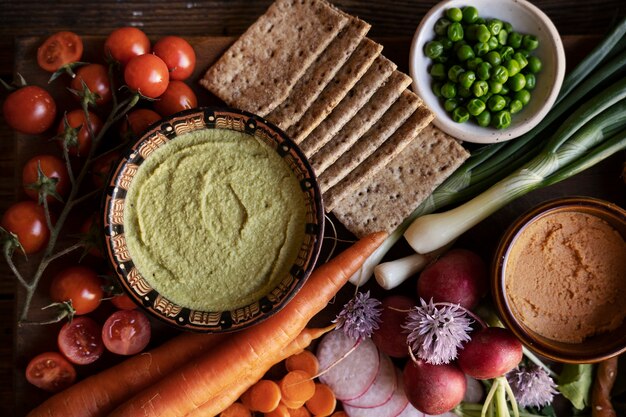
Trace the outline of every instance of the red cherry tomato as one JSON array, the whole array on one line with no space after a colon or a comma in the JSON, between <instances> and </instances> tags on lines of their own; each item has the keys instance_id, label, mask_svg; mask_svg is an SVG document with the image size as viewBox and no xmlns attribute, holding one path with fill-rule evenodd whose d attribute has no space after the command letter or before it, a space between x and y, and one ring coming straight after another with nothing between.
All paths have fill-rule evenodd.
<instances>
[{"instance_id":1,"label":"red cherry tomato","mask_svg":"<svg viewBox=\"0 0 626 417\"><path fill-rule=\"evenodd\" d=\"M47 243L49 238L50 232L47 226L44 209L33 201L28 200L16 203L9 207L3 216L0 225L6 230L15 234L20 242L26 254L30 254L35 253L42 249Z\"/></svg>"},{"instance_id":2,"label":"red cherry tomato","mask_svg":"<svg viewBox=\"0 0 626 417\"><path fill-rule=\"evenodd\" d=\"M154 103L154 108L160 115L165 117L180 111L197 107L197 99L195 94L191 88L182 81L175 80L170 82L166 90Z\"/></svg>"},{"instance_id":3,"label":"red cherry tomato","mask_svg":"<svg viewBox=\"0 0 626 417\"><path fill-rule=\"evenodd\" d=\"M121 310L132 310L137 308L137 304L127 295L126 294L122 294L114 297L111 300L112 304L116 307Z\"/></svg>"},{"instance_id":4,"label":"red cherry tomato","mask_svg":"<svg viewBox=\"0 0 626 417\"><path fill-rule=\"evenodd\" d=\"M140 352L148 345L151 335L151 329L149 321L145 315L138 310L118 310L111 315L104 323L102 331L102 339L106 348L111 352L122 355L132 355Z\"/></svg>"},{"instance_id":5,"label":"red cherry tomato","mask_svg":"<svg viewBox=\"0 0 626 417\"><path fill-rule=\"evenodd\" d=\"M64 356L71 362L75 364L82 365L90 364L99 359L105 349L101 337L101 326L91 318L82 316L74 318L63 326L59 332L57 339L59 349Z\"/></svg>"},{"instance_id":6,"label":"red cherry tomato","mask_svg":"<svg viewBox=\"0 0 626 417\"><path fill-rule=\"evenodd\" d=\"M96 105L102 105L111 101L112 97L112 93L107 69L104 65L98 64L90 64L80 67L76 72L76 77L72 79L70 86L75 90L80 91L84 90L81 81L84 81L88 88L91 92L97 94L100 98L96 100Z\"/></svg>"},{"instance_id":7,"label":"red cherry tomato","mask_svg":"<svg viewBox=\"0 0 626 417\"><path fill-rule=\"evenodd\" d=\"M105 42L104 48L106 57L110 56L115 60L125 66L133 57L149 53L150 51L150 41L144 32L139 29L132 27L123 27L113 31L108 37Z\"/></svg>"},{"instance_id":8,"label":"red cherry tomato","mask_svg":"<svg viewBox=\"0 0 626 417\"><path fill-rule=\"evenodd\" d=\"M129 127L133 136L137 137L152 124L156 122L162 118L159 114L152 110L148 109L136 109L128 114L126 121L122 124L121 131L122 136L127 136Z\"/></svg>"},{"instance_id":9,"label":"red cherry tomato","mask_svg":"<svg viewBox=\"0 0 626 417\"><path fill-rule=\"evenodd\" d=\"M38 166L40 166L43 173L46 177L59 179L55 187L56 192L63 198L69 193L71 184L70 183L66 165L62 159L52 155L38 155L27 161L23 168L22 177L22 183L25 193L32 199L38 201L39 195L37 189L28 188L28 186L38 181ZM59 201L55 197L48 195L46 200L50 203Z\"/></svg>"},{"instance_id":10,"label":"red cherry tomato","mask_svg":"<svg viewBox=\"0 0 626 417\"><path fill-rule=\"evenodd\" d=\"M83 44L81 38L75 33L67 31L63 31L50 35L38 49L37 54L37 61L39 66L46 71L50 72L54 72L64 65L74 62L80 61L83 51Z\"/></svg>"},{"instance_id":11,"label":"red cherry tomato","mask_svg":"<svg viewBox=\"0 0 626 417\"><path fill-rule=\"evenodd\" d=\"M101 258L103 257L102 248L102 233L100 225L99 218L96 214L92 214L91 216L86 219L83 223L80 228L80 232L89 248L88 253L93 256Z\"/></svg>"},{"instance_id":12,"label":"red cherry tomato","mask_svg":"<svg viewBox=\"0 0 626 417\"><path fill-rule=\"evenodd\" d=\"M158 40L153 47L153 53L162 59L166 64L170 72L170 80L185 80L192 74L195 68L196 60L196 55L192 46L183 38L175 36L167 36Z\"/></svg>"},{"instance_id":13,"label":"red cherry tomato","mask_svg":"<svg viewBox=\"0 0 626 417\"><path fill-rule=\"evenodd\" d=\"M47 91L37 86L26 86L15 91L8 95L3 105L3 115L8 125L16 131L27 134L39 134L44 132L50 128L55 120L57 109L55 101Z\"/></svg>"},{"instance_id":14,"label":"red cherry tomato","mask_svg":"<svg viewBox=\"0 0 626 417\"><path fill-rule=\"evenodd\" d=\"M60 354L56 352L47 352L34 357L29 363L26 369L26 377L27 381L41 389L51 392L57 392L62 390L73 384L76 378L76 373L74 367Z\"/></svg>"},{"instance_id":15,"label":"red cherry tomato","mask_svg":"<svg viewBox=\"0 0 626 417\"><path fill-rule=\"evenodd\" d=\"M103 188L109 176L111 171L114 166L118 161L120 157L120 153L116 151L112 151L101 156L94 160L91 170L93 184L98 188Z\"/></svg>"},{"instance_id":16,"label":"red cherry tomato","mask_svg":"<svg viewBox=\"0 0 626 417\"><path fill-rule=\"evenodd\" d=\"M92 269L81 266L73 266L60 271L54 278L51 285L50 292L51 299L56 302L71 301L74 309L77 315L81 315L89 313L93 311L99 306L103 296L102 281Z\"/></svg>"},{"instance_id":17,"label":"red cherry tomato","mask_svg":"<svg viewBox=\"0 0 626 417\"><path fill-rule=\"evenodd\" d=\"M151 54L146 54L132 58L128 63L124 71L124 78L125 82L131 90L136 91L149 98L157 98L165 92L169 83L169 71L166 65L161 58Z\"/></svg>"},{"instance_id":18,"label":"red cherry tomato","mask_svg":"<svg viewBox=\"0 0 626 417\"><path fill-rule=\"evenodd\" d=\"M74 128L81 127L77 134L77 145L68 147L69 154L73 156L86 156L90 150L92 140L88 129L84 111L81 109L76 109L66 113L67 120L70 126ZM103 124L101 120L96 114L89 112L90 123L94 136L98 134L102 128ZM58 126L57 131L58 134L62 134L65 130L65 125L64 120L61 120Z\"/></svg>"}]
</instances>

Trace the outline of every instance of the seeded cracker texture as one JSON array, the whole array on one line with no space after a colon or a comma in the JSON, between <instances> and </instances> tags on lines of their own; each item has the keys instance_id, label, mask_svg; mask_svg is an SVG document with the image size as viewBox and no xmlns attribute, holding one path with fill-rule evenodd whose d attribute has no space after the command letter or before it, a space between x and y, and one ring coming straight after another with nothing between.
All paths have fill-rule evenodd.
<instances>
[{"instance_id":1,"label":"seeded cracker texture","mask_svg":"<svg viewBox=\"0 0 626 417\"><path fill-rule=\"evenodd\" d=\"M231 106L264 116L285 100L299 78L332 41L348 21L347 16L322 0L277 0L222 56L207 72L200 83L211 92Z\"/></svg>"},{"instance_id":2,"label":"seeded cracker texture","mask_svg":"<svg viewBox=\"0 0 626 417\"><path fill-rule=\"evenodd\" d=\"M429 197L433 190L466 160L469 156L468 152L452 137L446 134L431 124L425 127L409 145L384 168L351 192L349 196L337 204L333 212L339 221L358 237L363 236L377 230L393 231L425 200Z\"/></svg>"}]
</instances>

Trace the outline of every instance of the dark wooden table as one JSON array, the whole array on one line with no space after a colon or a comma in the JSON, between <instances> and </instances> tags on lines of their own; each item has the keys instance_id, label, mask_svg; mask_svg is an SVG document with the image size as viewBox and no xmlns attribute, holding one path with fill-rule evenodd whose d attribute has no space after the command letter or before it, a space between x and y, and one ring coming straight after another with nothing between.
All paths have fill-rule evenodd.
<instances>
[{"instance_id":1,"label":"dark wooden table","mask_svg":"<svg viewBox=\"0 0 626 417\"><path fill-rule=\"evenodd\" d=\"M121 2L104 0L94 1L29 1L1 0L0 5L0 77L9 82L14 69L15 41L17 37L44 36L60 30L71 30L79 34L105 36L114 28L128 25L137 26L153 37L169 34L184 36L211 36L238 35L263 12L272 1L266 0L253 2L244 0L220 1L129 1ZM570 67L588 51L612 23L626 14L626 6L622 0L581 1L577 0L534 0L533 3L543 9L554 22L568 46L568 63ZM406 70L408 58L408 44L421 18L436 1L412 1L404 0L392 2L337 0L335 4L346 12L357 15L373 25L369 36L388 46L384 53L395 59L401 68ZM599 166L563 183L530 195L501 211L477 227L477 234L491 234L506 227L513 218L529 207L549 197L576 194L598 196L625 205L626 188L619 188L619 171L625 156L617 155ZM0 263L0 377L0 416L15 415L13 404L17 395L13 384L15 281L5 264ZM14 135L0 117L0 213L18 198L18 175L21 168L15 162ZM481 250L488 256L493 247L487 245Z\"/></svg>"}]
</instances>

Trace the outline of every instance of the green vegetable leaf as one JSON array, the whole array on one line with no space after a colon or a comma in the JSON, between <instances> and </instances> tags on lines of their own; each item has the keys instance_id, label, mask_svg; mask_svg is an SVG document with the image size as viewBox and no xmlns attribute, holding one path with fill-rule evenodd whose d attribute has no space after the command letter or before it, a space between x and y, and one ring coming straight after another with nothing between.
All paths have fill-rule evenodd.
<instances>
[{"instance_id":1,"label":"green vegetable leaf","mask_svg":"<svg viewBox=\"0 0 626 417\"><path fill-rule=\"evenodd\" d=\"M559 377L557 389L578 409L582 409L590 404L590 391L593 380L593 366L588 364L565 364Z\"/></svg>"}]
</instances>

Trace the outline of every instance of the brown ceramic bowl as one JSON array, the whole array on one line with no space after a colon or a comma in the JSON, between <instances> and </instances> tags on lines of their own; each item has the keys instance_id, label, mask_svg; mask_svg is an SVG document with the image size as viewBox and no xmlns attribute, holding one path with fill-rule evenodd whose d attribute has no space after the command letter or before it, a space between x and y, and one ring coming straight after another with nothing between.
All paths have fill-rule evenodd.
<instances>
[{"instance_id":1,"label":"brown ceramic bowl","mask_svg":"<svg viewBox=\"0 0 626 417\"><path fill-rule=\"evenodd\" d=\"M546 216L561 212L575 212L589 214L604 220L626 240L626 210L608 202L588 197L569 197L549 201L536 207L517 219L505 233L498 246L492 270L492 290L496 306L500 316L505 324L528 348L545 357L556 361L568 363L592 363L601 361L617 355L626 351L626 320L616 329L589 337L578 343L568 343L544 337L529 328L518 314L507 291L507 264L510 259L512 249L516 244L529 225Z\"/></svg>"},{"instance_id":2,"label":"brown ceramic bowl","mask_svg":"<svg viewBox=\"0 0 626 417\"><path fill-rule=\"evenodd\" d=\"M153 317L181 329L211 333L238 330L260 322L280 310L300 289L314 268L321 246L324 230L324 214L320 191L312 168L299 148L279 129L258 116L240 110L219 108L197 108L177 113L153 124L142 135L124 154L113 173L105 195L104 210L105 247L107 255L121 285L128 295ZM213 129L232 130L253 136L276 152L298 181L305 206L305 228L303 240L296 249L297 256L284 276L279 278L278 284L266 294L246 305L223 311L203 311L178 304L158 292L145 278L135 265L126 242L124 216L127 193L140 167L157 149L189 132ZM189 188L190 193L197 191ZM249 183L254 185L254 178Z\"/></svg>"}]
</instances>

